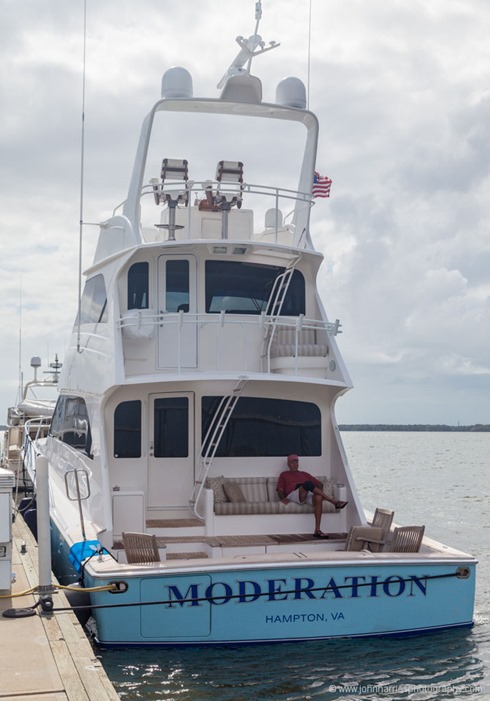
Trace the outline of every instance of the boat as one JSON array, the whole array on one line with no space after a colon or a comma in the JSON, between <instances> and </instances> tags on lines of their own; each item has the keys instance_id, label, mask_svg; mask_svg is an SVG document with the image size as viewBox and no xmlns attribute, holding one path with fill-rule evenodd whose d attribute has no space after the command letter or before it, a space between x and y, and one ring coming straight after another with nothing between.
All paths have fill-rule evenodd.
<instances>
[{"instance_id":1,"label":"boat","mask_svg":"<svg viewBox=\"0 0 490 701\"><path fill-rule=\"evenodd\" d=\"M264 40L256 31L250 38L237 37L238 53L218 85L216 97L195 97L192 75L183 67L170 67L163 76L161 95L144 119L126 199L102 225L58 383L59 396L46 436L34 438L24 460L35 484L39 459L48 463L53 563L60 582L81 584L89 595L95 639L103 647L254 643L419 634L472 626L477 559L428 537L424 524L397 526L393 512L382 506L369 516L362 507L335 417L335 402L353 386L336 341L342 326L327 317L315 282L324 256L314 246L309 217L329 183L317 166L318 119L307 107L305 85L295 76L281 80L271 101L263 100L261 80L251 72L259 56L280 46ZM290 455L299 455L300 467L321 483L321 533L314 533L314 508L280 498L276 485Z\"/></svg>"},{"instance_id":2,"label":"boat","mask_svg":"<svg viewBox=\"0 0 490 701\"><path fill-rule=\"evenodd\" d=\"M31 449L37 440L46 436L51 418L57 401L57 384L61 365L56 354L54 362L49 363L49 369L43 372L44 378L38 377L38 371L42 364L40 356L32 356L30 364L34 371L33 379L24 384L21 378L17 402L7 410L7 421L0 446L0 467L7 469L15 474L15 492L27 492L33 487L30 477L26 470L23 455L24 448ZM27 432L29 440L25 442L24 437Z\"/></svg>"}]
</instances>

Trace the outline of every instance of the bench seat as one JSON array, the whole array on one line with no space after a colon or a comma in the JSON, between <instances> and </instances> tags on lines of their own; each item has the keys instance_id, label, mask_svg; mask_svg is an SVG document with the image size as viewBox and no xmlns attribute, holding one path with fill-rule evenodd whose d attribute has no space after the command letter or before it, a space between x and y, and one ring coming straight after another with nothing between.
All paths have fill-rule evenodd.
<instances>
[{"instance_id":1,"label":"bench seat","mask_svg":"<svg viewBox=\"0 0 490 701\"><path fill-rule=\"evenodd\" d=\"M238 477L232 478L222 476L218 477L209 477L206 482L207 504L212 501L214 514L218 516L226 515L289 514L296 514L313 513L313 507L308 505L300 505L293 503L283 504L279 499L276 488L278 476L270 477ZM335 485L334 480L323 476L319 476L316 478L323 483L325 493L333 498ZM227 485L237 485L240 489L241 494L237 500L228 498L226 492L230 494L232 490L227 489ZM322 505L323 513L335 512L335 506L325 500Z\"/></svg>"}]
</instances>

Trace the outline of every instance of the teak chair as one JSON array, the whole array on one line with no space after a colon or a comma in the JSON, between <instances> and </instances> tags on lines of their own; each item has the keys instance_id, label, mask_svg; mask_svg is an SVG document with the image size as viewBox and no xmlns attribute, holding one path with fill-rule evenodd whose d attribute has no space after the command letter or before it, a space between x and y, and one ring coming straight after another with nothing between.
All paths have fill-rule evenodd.
<instances>
[{"instance_id":1,"label":"teak chair","mask_svg":"<svg viewBox=\"0 0 490 701\"><path fill-rule=\"evenodd\" d=\"M123 544L128 563L133 564L148 564L161 562L156 535L152 534L129 532L123 532L122 535Z\"/></svg>"},{"instance_id":2,"label":"teak chair","mask_svg":"<svg viewBox=\"0 0 490 701\"><path fill-rule=\"evenodd\" d=\"M372 522L370 526L358 526L352 527L347 539L345 550L355 550L359 551L365 549L375 552L379 552L382 546L386 544L388 535L394 516L394 512L384 509L376 508Z\"/></svg>"},{"instance_id":3,"label":"teak chair","mask_svg":"<svg viewBox=\"0 0 490 701\"><path fill-rule=\"evenodd\" d=\"M388 551L402 553L400 552L410 553L419 551L422 542L425 529L425 526L405 526L403 527L395 528L393 539L389 546Z\"/></svg>"},{"instance_id":4,"label":"teak chair","mask_svg":"<svg viewBox=\"0 0 490 701\"><path fill-rule=\"evenodd\" d=\"M383 537L386 538L390 530L393 520L394 516L394 512L389 510L384 509L376 508L373 519L371 523L372 527L381 527L383 530Z\"/></svg>"}]
</instances>

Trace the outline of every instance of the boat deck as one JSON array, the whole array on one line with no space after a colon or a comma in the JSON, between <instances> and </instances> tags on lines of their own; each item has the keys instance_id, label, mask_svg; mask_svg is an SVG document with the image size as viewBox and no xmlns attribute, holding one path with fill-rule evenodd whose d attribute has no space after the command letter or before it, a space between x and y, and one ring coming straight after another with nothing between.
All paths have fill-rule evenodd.
<instances>
[{"instance_id":1,"label":"boat deck","mask_svg":"<svg viewBox=\"0 0 490 701\"><path fill-rule=\"evenodd\" d=\"M256 535L237 535L229 536L223 535L209 536L197 535L175 536L161 536L157 537L158 548L167 548L166 560L209 558L208 552L201 550L180 551L180 546L186 547L193 544L204 546L208 549L215 548L229 549L234 547L238 550L253 547L289 546L297 544L316 546L327 543L336 543L337 550L345 543L347 533L328 533L328 540L318 539L309 534L278 534ZM122 541L116 541L112 548L117 551L123 549ZM159 521L159 527L162 527L163 522Z\"/></svg>"},{"instance_id":2,"label":"boat deck","mask_svg":"<svg viewBox=\"0 0 490 701\"><path fill-rule=\"evenodd\" d=\"M21 618L6 618L0 615L0 650L2 662L0 669L0 699L52 701L117 701L119 698L76 617L72 611L51 615L37 615ZM18 516L13 526L12 569L17 579L12 586L12 594L18 594L38 585L38 551L37 544L22 518ZM32 594L0 599L0 610L30 608L35 604L37 597ZM59 591L54 597L56 607L70 607L63 592ZM25 553L21 546L25 542Z\"/></svg>"}]
</instances>

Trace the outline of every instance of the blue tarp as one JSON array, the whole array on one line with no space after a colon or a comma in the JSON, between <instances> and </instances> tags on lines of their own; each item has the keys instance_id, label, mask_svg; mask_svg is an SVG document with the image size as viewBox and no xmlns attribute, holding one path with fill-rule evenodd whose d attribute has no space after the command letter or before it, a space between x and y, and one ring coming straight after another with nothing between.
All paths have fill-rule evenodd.
<instances>
[{"instance_id":1,"label":"blue tarp","mask_svg":"<svg viewBox=\"0 0 490 701\"><path fill-rule=\"evenodd\" d=\"M70 548L69 558L77 571L81 573L81 565L84 560L103 548L101 544L98 540L89 540L76 543Z\"/></svg>"}]
</instances>

